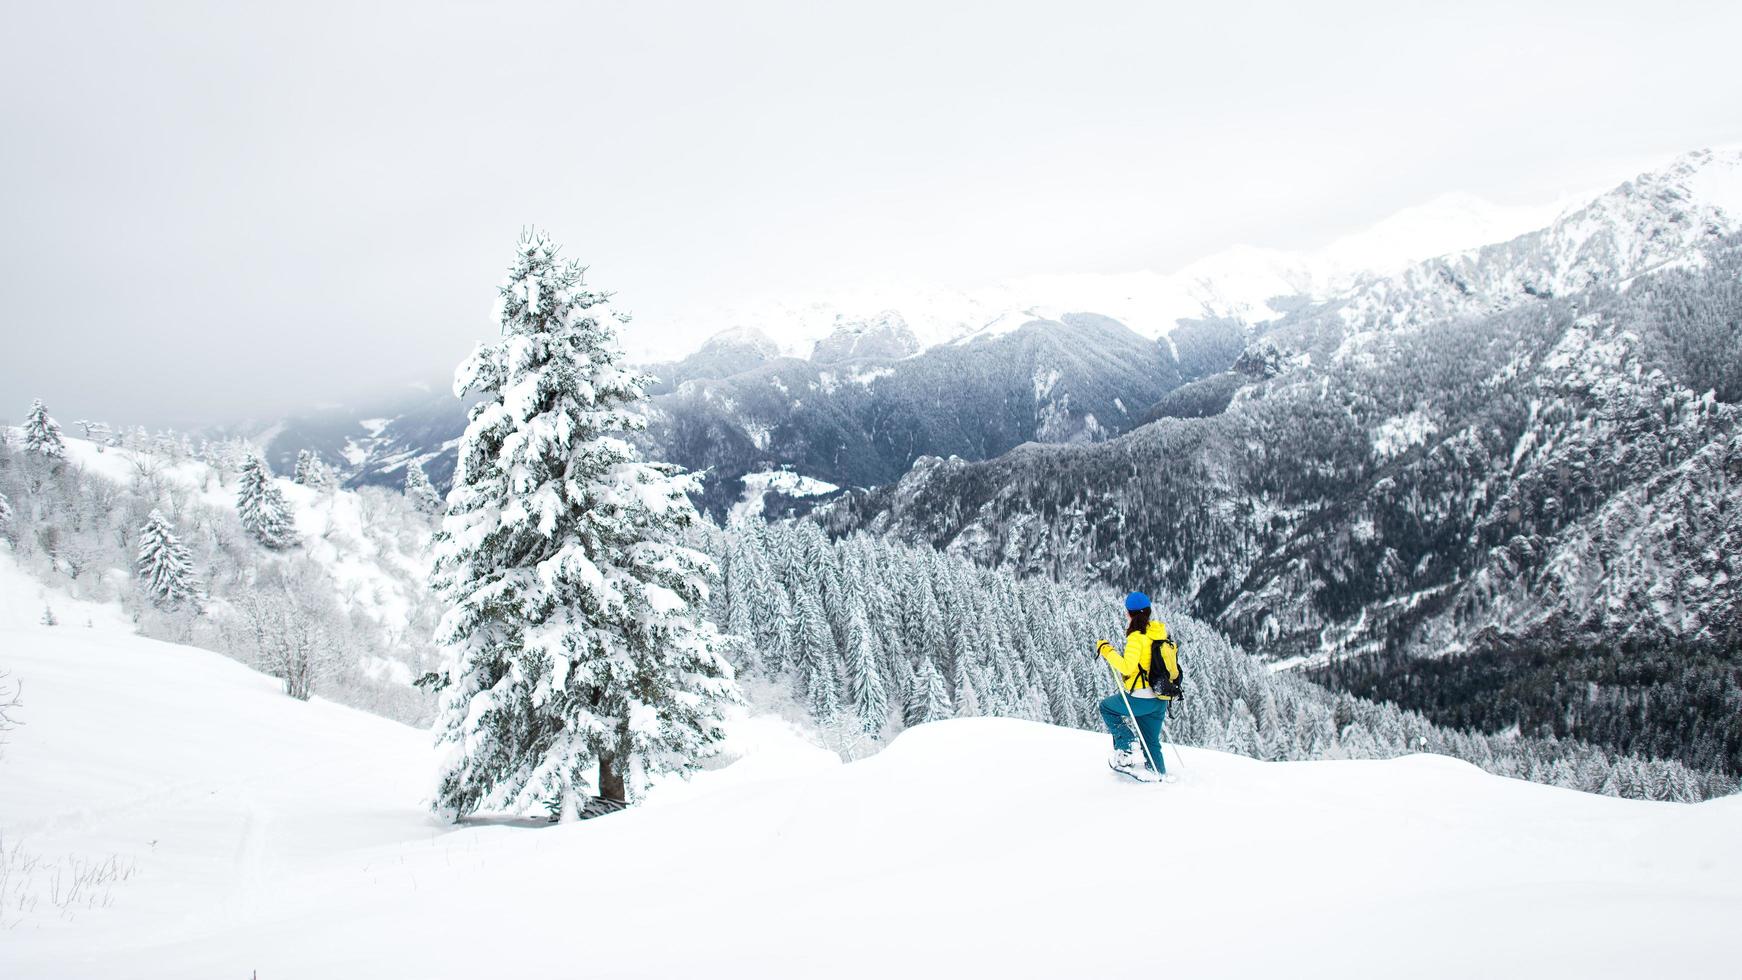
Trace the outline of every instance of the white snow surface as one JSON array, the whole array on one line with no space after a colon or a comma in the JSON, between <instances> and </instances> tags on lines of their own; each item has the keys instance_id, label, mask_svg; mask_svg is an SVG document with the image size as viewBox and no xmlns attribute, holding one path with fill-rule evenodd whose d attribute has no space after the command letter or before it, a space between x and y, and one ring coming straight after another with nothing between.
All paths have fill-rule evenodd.
<instances>
[{"instance_id":1,"label":"white snow surface","mask_svg":"<svg viewBox=\"0 0 1742 980\"><path fill-rule=\"evenodd\" d=\"M9 978L169 978L790 977L1183 975L1205 977L1734 977L1732 927L1742 911L1742 798L1691 805L1622 801L1493 777L1460 762L1425 755L1384 762L1265 763L1194 749L1176 755L1177 785L1137 785L1105 770L1105 737L1019 721L970 719L919 726L870 759L844 766L773 719L744 720L736 730L740 761L655 790L641 809L561 827L489 820L458 828L438 824L420 804L434 757L428 733L319 701L295 703L271 680L214 654L100 629L37 626L10 615L0 622L0 662L23 681L25 703L0 763L0 828L7 846L53 861L120 859L133 874L110 888L107 906L60 914L40 877L11 883L44 896L0 937L0 975ZM1171 843L1159 864L1141 853L1162 838Z\"/></svg>"},{"instance_id":2,"label":"white snow surface","mask_svg":"<svg viewBox=\"0 0 1742 980\"><path fill-rule=\"evenodd\" d=\"M815 496L831 493L839 489L836 485L788 470L775 470L748 474L743 477L743 494L741 499L733 505L728 515L728 522L753 518L763 514L766 494L777 491L795 497Z\"/></svg>"}]
</instances>

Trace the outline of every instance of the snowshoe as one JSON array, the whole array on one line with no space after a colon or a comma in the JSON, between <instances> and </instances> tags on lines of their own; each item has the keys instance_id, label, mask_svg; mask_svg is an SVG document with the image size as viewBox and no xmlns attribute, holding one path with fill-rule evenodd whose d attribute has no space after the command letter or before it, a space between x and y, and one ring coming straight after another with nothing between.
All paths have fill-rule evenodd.
<instances>
[{"instance_id":1,"label":"snowshoe","mask_svg":"<svg viewBox=\"0 0 1742 980\"><path fill-rule=\"evenodd\" d=\"M1161 778L1149 768L1141 756L1135 753L1115 751L1109 758L1108 765L1111 770L1139 782L1158 782Z\"/></svg>"}]
</instances>

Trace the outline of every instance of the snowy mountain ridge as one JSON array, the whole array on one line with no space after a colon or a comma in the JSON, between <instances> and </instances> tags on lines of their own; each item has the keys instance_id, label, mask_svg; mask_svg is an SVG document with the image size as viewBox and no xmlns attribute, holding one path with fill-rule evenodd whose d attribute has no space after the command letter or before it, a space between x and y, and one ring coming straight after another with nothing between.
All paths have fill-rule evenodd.
<instances>
[{"instance_id":1,"label":"snowy mountain ridge","mask_svg":"<svg viewBox=\"0 0 1742 980\"><path fill-rule=\"evenodd\" d=\"M780 297L692 315L673 322L680 336L707 332L699 323L734 323L725 333L751 329L772 340L783 356L808 358L835 333L859 331L865 323L897 317L911 329L917 341L914 352L1000 333L1022 319L1056 319L1059 312L1090 311L1117 319L1145 337L1167 338L1181 319L1235 318L1254 325L1275 321L1304 301L1326 301L1398 276L1404 293L1420 288L1418 266L1438 258L1452 265L1488 246L1500 247L1545 228L1567 241L1566 261L1585 251L1589 239L1605 239L1629 267L1647 268L1651 256L1669 256L1688 241L1652 239L1652 221L1624 202L1655 198L1667 209L1691 207L1717 227L1736 228L1742 212L1742 147L1692 151L1611 191L1568 196L1543 205L1499 205L1467 192L1450 192L1311 250L1293 251L1239 244L1166 273L1144 270L1123 273L1034 275L967 290L927 285L866 286L807 297ZM1565 292L1573 288L1569 281L1549 279ZM1637 231L1639 235L1611 234L1617 229Z\"/></svg>"},{"instance_id":2,"label":"snowy mountain ridge","mask_svg":"<svg viewBox=\"0 0 1742 980\"><path fill-rule=\"evenodd\" d=\"M1494 310L1583 283L1618 282L1655 262L1700 261L1698 243L1735 224L1742 149L1691 152L1660 171L1642 175L1542 225L1551 208L1496 208L1466 195L1450 195L1305 256L1258 248L1234 248L1170 274L1039 277L974 293L930 288L912 291L861 290L830 301L782 300L768 314L719 332L686 359L646 365L659 380L650 393L667 399L698 387L735 388L673 407L663 452L692 469L711 469L725 480L708 504L719 512L739 498L738 474L789 464L830 484L865 485L893 480L920 454L956 454L975 460L1029 440L1057 441L1117 434L1162 415L1198 416L1225 408L1237 385L1226 371L1255 336L1305 318L1322 328L1326 307L1339 311L1339 332L1358 348L1364 331ZM352 482L397 484L408 460L420 460L440 487L446 480L463 412L450 396L400 397L397 408L328 413L296 420L270 449L281 472L302 447L351 463ZM1031 355L1032 345L1007 343L1034 323L1061 325L1072 310L1093 310L1139 341L1163 336L1160 363L1144 370L1161 388L1138 393L1116 376L1080 375L1041 402L1023 393L1101 336L1055 327L1063 354ZM971 434L964 440L906 440L889 421L915 393L935 407L935 364L939 360L975 385L997 378L962 406L942 409L972 430L992 419L1015 436ZM1068 417L1069 424L1030 424L1024 400L1046 418ZM385 427L360 421L393 416ZM850 465L871 455L875 465ZM938 358L949 350L970 356Z\"/></svg>"},{"instance_id":3,"label":"snowy mountain ridge","mask_svg":"<svg viewBox=\"0 0 1742 980\"><path fill-rule=\"evenodd\" d=\"M1449 193L1389 216L1369 228L1342 236L1319 248L1300 252L1241 244L1195 260L1171 272L1084 273L1025 276L978 288L960 289L923 285L864 286L810 297L770 299L693 315L674 323L680 335L695 335L698 323L733 323L725 333L751 329L774 341L784 356L807 358L832 335L880 318L899 317L911 328L918 342L914 352L999 331L999 324L1021 318L1056 319L1060 312L1091 311L1117 319L1144 336L1165 338L1180 319L1228 316L1259 324L1282 315L1268 300L1293 297L1329 298L1362 278L1393 276L1414 263L1439 255L1508 239L1540 227L1582 199L1564 200L1541 206L1501 206L1469 193Z\"/></svg>"},{"instance_id":4,"label":"snowy mountain ridge","mask_svg":"<svg viewBox=\"0 0 1742 980\"><path fill-rule=\"evenodd\" d=\"M1338 300L1342 320L1358 336L1365 332L1413 326L1453 317L1493 313L1531 298L1564 297L1597 286L1622 289L1643 272L1704 267L1708 245L1742 230L1742 149L1690 152L1662 170L1645 173L1561 215L1546 226L1511 239L1443 255L1412 265L1394 276L1364 279Z\"/></svg>"}]
</instances>

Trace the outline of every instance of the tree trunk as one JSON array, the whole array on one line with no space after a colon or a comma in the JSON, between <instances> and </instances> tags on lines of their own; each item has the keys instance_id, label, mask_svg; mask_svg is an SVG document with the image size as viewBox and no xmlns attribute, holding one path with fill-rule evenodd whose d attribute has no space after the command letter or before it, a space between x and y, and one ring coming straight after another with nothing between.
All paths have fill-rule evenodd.
<instances>
[{"instance_id":1,"label":"tree trunk","mask_svg":"<svg viewBox=\"0 0 1742 980\"><path fill-rule=\"evenodd\" d=\"M625 791L622 773L618 769L615 754L606 754L601 756L599 764L599 787L601 797L615 801L626 801Z\"/></svg>"}]
</instances>

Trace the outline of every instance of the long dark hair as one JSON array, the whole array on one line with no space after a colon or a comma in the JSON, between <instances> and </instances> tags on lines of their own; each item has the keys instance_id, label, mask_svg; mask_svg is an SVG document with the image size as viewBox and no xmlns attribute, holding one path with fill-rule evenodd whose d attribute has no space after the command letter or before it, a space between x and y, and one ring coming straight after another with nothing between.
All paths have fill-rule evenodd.
<instances>
[{"instance_id":1,"label":"long dark hair","mask_svg":"<svg viewBox=\"0 0 1742 980\"><path fill-rule=\"evenodd\" d=\"M1151 608L1146 608L1129 613L1127 635L1146 632L1151 616Z\"/></svg>"}]
</instances>

